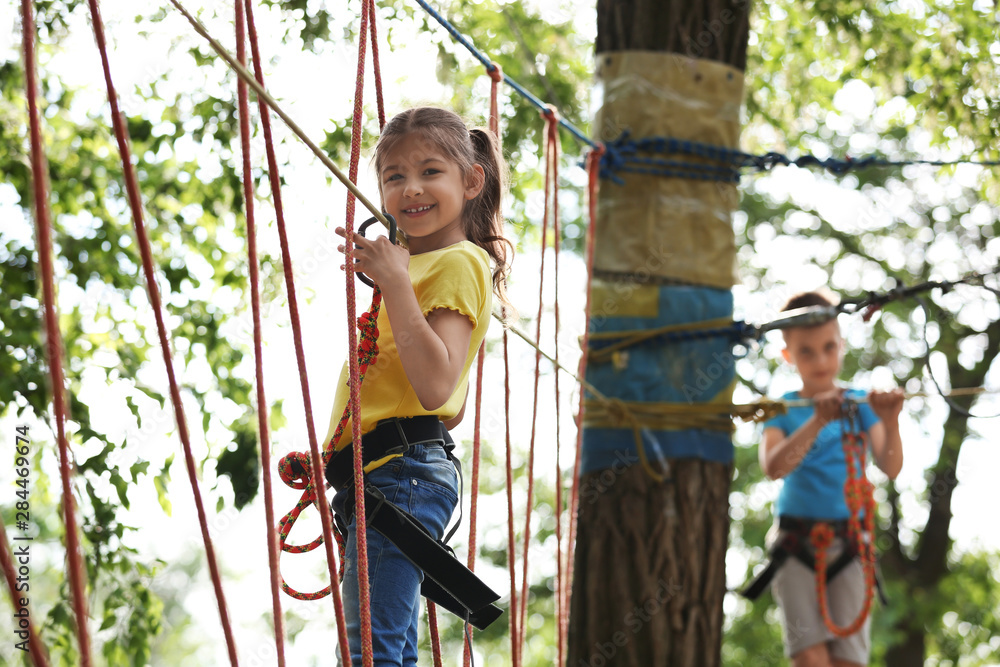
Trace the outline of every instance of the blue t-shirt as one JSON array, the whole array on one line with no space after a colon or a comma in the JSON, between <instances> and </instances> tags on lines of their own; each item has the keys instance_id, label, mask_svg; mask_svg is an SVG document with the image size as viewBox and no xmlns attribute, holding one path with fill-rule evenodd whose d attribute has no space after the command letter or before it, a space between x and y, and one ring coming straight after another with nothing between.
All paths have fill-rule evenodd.
<instances>
[{"instance_id":1,"label":"blue t-shirt","mask_svg":"<svg viewBox=\"0 0 1000 667\"><path fill-rule=\"evenodd\" d=\"M847 474L846 462L842 442L843 420L837 419L830 422L821 429L811 447L797 467L784 478L777 504L777 514L815 519L836 520L847 519L849 514L844 495L844 485ZM789 407L788 412L765 422L764 428L778 428L787 436L792 434L812 416L814 411L811 406ZM861 429L867 433L879 419L867 403L858 403ZM854 389L847 389L846 396L856 399L865 397L865 392ZM785 394L782 399L793 400L801 398L796 390Z\"/></svg>"}]
</instances>

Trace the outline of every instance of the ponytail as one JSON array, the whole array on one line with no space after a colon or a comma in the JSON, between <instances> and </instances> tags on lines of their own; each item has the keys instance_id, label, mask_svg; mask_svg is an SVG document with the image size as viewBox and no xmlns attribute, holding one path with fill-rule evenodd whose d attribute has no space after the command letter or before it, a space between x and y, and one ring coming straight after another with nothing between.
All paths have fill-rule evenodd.
<instances>
[{"instance_id":1,"label":"ponytail","mask_svg":"<svg viewBox=\"0 0 1000 667\"><path fill-rule=\"evenodd\" d=\"M503 233L504 218L502 212L502 202L508 180L507 165L503 159L498 141L492 132L483 128L472 128L469 133L475 155L475 162L482 167L485 175L484 185L479 195L466 203L463 214L466 222L466 233L469 240L484 248L494 261L495 266L492 278L495 293L501 301L505 313L515 312L506 294L506 278L513 253L513 246Z\"/></svg>"}]
</instances>

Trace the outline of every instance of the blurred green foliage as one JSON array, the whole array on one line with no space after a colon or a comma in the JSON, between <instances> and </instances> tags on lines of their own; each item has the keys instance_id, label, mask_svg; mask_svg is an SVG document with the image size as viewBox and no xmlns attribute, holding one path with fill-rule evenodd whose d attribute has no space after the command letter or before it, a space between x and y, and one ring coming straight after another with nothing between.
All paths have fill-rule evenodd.
<instances>
[{"instance_id":1,"label":"blurred green foliage","mask_svg":"<svg viewBox=\"0 0 1000 667\"><path fill-rule=\"evenodd\" d=\"M75 305L61 313L75 445L94 453L77 460L76 495L80 508L97 645L105 665L168 664L192 651L179 592L152 585L156 574L169 569L129 547L129 534L140 528L119 522L119 510L150 490L167 513L172 457L151 461L141 441L113 439L90 424L89 402L103 399L79 394L85 370L130 387L128 406L141 436L144 422L168 407L162 394L145 383L142 370L160 364L107 111L82 108L54 76L41 78L60 286ZM744 148L750 150L924 156L928 150L996 158L1000 131L1000 67L996 50L997 13L985 3L768 0L754 5L746 81ZM142 103L128 117L147 220L177 359L216 371L211 384L182 387L202 419L191 419L206 435L208 458L228 478L233 495L215 489L218 503L232 496L238 509L254 500L260 478L251 385L235 370L248 352L246 342L225 335L225 324L245 303L246 267L234 100L196 86L172 97L158 87L138 92ZM840 179L838 186L876 207L847 230L806 193L789 198L776 194L768 178L748 175L735 222L744 288L749 293L782 293L773 266L763 260L777 239L793 241L803 260L824 268L830 288L851 295L997 265L998 178L956 179L954 169L939 172L940 190L919 187L915 170L867 171ZM890 483L880 517L891 605L875 615L874 661L910 634L926 636L926 665L986 665L1000 633L997 553L952 553L945 520L943 556L925 546L926 519L903 514L899 494ZM579 3L445 3L440 9L513 77L587 133L590 105L592 36L580 30ZM34 243L5 224L0 231L0 414L50 420ZM930 297L931 343L942 379L954 386L981 385L1000 348L995 296L966 293ZM525 253L537 247L542 123L537 110L517 95L504 91L503 150L513 168L509 220ZM865 384L877 367L913 387L926 375L922 313L912 303L889 305L871 328L865 344L850 350L843 375ZM451 93L448 103L467 118L485 125L489 91L483 68L411 2L378 8L386 59L408 23L438 36L438 77ZM26 224L31 220L23 70L15 53L0 61L0 187L12 188ZM267 0L262 4L282 13L285 48L315 51L356 41L360 1ZM737 441L731 547L747 555L747 576L764 559L760 548L771 519L753 441ZM776 664L782 661L774 607L735 600L722 646L725 664ZM983 434L954 412L938 437L940 426L926 424L927 441L944 440L929 473L921 510L948 509L963 442ZM527 665L554 663L554 598L551 577L531 582L532 615ZM583 221L582 171L575 167L584 151L563 131L564 247L580 250ZM41 589L48 606L43 632L58 664L76 664L65 583ZM37 1L43 66L67 38L72 16L87 14L80 0ZM835 101L846 85L861 80L872 92L879 119L846 116ZM341 162L349 145L351 120L333 118L325 137L316 138ZM509 655L506 617L475 640L492 659ZM739 369L749 384L766 384L774 363L752 354ZM534 538L539 545L553 540L552 489L538 490L544 520ZM189 50L213 84L231 81L203 45ZM507 553L504 540L484 540L482 562L506 570ZM280 291L280 262L261 258L266 293ZM461 650L461 626L442 618L443 638L452 654ZM52 484L43 474L32 501L56 507ZM133 29L164 21L171 10L137 17ZM62 528L55 519L40 526L43 536L58 540ZM483 494L503 493L503 479L485 477ZM46 581L61 582L58 564L45 570ZM484 466L502 470L502 460L488 454Z\"/></svg>"}]
</instances>

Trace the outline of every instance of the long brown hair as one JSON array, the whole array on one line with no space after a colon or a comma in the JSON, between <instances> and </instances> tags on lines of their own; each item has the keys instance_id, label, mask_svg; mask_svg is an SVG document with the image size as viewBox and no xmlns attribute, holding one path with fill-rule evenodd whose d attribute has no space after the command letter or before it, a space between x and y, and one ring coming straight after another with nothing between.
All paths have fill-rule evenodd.
<instances>
[{"instance_id":1,"label":"long brown hair","mask_svg":"<svg viewBox=\"0 0 1000 667\"><path fill-rule=\"evenodd\" d=\"M384 126L375 149L375 172L380 174L386 157L397 143L408 135L415 134L432 143L447 157L459 166L463 178L469 178L473 171L473 165L480 164L485 174L484 185L479 195L465 202L462 216L464 233L468 239L485 250L494 261L492 278L494 292L501 301L506 312L515 312L506 294L506 280L513 253L513 245L503 235L502 199L507 187L508 172L498 141L489 130L481 128L468 129L462 118L450 110L434 107L415 107L397 114Z\"/></svg>"}]
</instances>

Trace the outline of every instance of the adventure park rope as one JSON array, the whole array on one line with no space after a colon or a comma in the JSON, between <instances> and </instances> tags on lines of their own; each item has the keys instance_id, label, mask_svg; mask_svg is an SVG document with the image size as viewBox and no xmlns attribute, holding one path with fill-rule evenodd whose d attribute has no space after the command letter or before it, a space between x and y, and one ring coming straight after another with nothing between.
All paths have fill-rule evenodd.
<instances>
[{"instance_id":1,"label":"adventure park rope","mask_svg":"<svg viewBox=\"0 0 1000 667\"><path fill-rule=\"evenodd\" d=\"M259 268L257 254L253 183L251 163L249 99L246 82L239 78L237 84L243 165L243 183L247 237L249 276L254 333L254 349L259 437L265 507L265 521L274 629L278 666L285 667L285 626L279 591L281 583L279 567L280 549L276 533L271 471L271 447L263 370L262 331L260 307ZM256 79L263 86L264 79L251 0L235 0L235 18L238 61L246 66L246 29L249 33ZM266 105L258 99L265 140L269 180L272 190L272 197L277 217L283 221L283 211L277 165L272 142L269 112Z\"/></svg>"},{"instance_id":2,"label":"adventure park rope","mask_svg":"<svg viewBox=\"0 0 1000 667\"><path fill-rule=\"evenodd\" d=\"M279 464L280 477L290 486L305 489L298 503L281 521L279 534L283 550L298 553L311 550L322 543L326 546L328 562L331 568L331 584L320 592L302 595L283 582L285 592L299 599L319 599L332 591L339 607L338 576L334 575L331 536L326 527L331 522L330 509L326 498L323 471L345 430L347 421L351 419L354 457L355 510L362 649L363 664L372 665L372 654L366 530L360 424L360 387L367 369L376 362L378 353L376 321L381 304L381 293L376 287L370 309L358 319L355 313L354 279L347 276L347 308L350 352L348 356L351 396L332 439L320 454L313 430L311 415L306 415L310 433L311 458L296 452L286 455ZM362 9L352 139L352 154L348 178L352 183L356 181L360 154L365 52L369 34L374 44L376 31L368 25L375 20L374 0L363 0ZM324 524L324 534L309 544L300 547L286 546L284 542L304 506L316 502ZM354 198L349 194L347 201L345 266L353 265ZM341 630L341 652L345 665L350 663L345 629L337 620ZM384 125L381 89L378 93L380 125ZM341 568L344 560L344 544L339 541ZM373 46L373 65L378 72L377 52ZM380 89L381 78L376 76L376 86ZM360 343L356 333L356 327L361 329Z\"/></svg>"},{"instance_id":3,"label":"adventure park rope","mask_svg":"<svg viewBox=\"0 0 1000 667\"><path fill-rule=\"evenodd\" d=\"M281 110L263 88L263 76L260 67L261 58L259 56L250 0L245 1L246 16L244 17L240 0L236 0L237 55L235 59L219 46L204 29L176 0L170 0L188 19L199 33L206 37L213 47L240 77L238 95L240 99L241 141L244 148L244 180L249 174L249 104L247 99L246 86L254 88L261 108L261 114L266 136L266 147L268 152L269 171L273 191L275 193L275 209L279 211L279 231L282 238L283 259L285 259L285 270L290 271L291 261L288 253L283 220L280 220L280 189L278 185L277 166L270 137L268 106L276 112L289 126L303 140L328 168L331 169L352 193L349 199L348 229L353 225L353 196L357 196L385 224L386 220L350 183L356 175L356 172L351 177L345 177ZM112 105L112 119L123 160L127 193L140 243L140 250L143 256L143 264L148 288L150 290L150 302L154 305L162 351L163 351L171 386L171 397L175 411L178 427L184 447L188 471L199 512L199 518L227 642L231 663L236 664L236 656L214 553L208 533L202 503L194 471L184 417L170 359L170 345L164 328L159 298L148 243L141 217L141 201L134 171L130 167L127 130L122 126L122 115L119 109L111 80L102 26L97 8L97 0L89 0L98 45L101 53L110 104ZM87 636L85 600L82 595L76 595L83 588L79 544L73 545L76 528L73 516L72 494L69 492L68 452L63 428L65 420L65 398L61 397L63 382L61 378L61 367L58 359L58 329L55 330L55 337L49 327L49 365L53 374L54 400L56 405L57 430L59 431L60 465L62 470L64 514L67 527L68 552L71 586L74 594L74 611L78 628L78 639L81 646L81 658L85 665L90 663L89 637ZM254 292L252 293L255 320L255 353L257 362L257 373L260 403L258 405L263 449L268 449L266 411L260 409L261 405L267 405L263 393L261 361L260 361L260 336L259 337L260 313L259 313L259 291L257 291L256 259L254 214L252 205L252 188L245 182L244 198L247 200L248 251L251 254L251 272L254 276L251 281L254 284ZM968 162L967 159L953 162L930 161L930 160L889 162L880 158L866 158L865 160L853 160L848 158L846 167L830 161L820 161L806 155L793 161L773 153L764 156L743 156L747 163L738 166L753 166L767 170L776 164L799 164L802 167L814 163L837 173L841 173L849 168L858 168L862 166L899 166L904 164L932 164L933 165L955 164L959 162ZM525 548L524 577L522 582L522 593L519 605L512 585L511 595L512 623L512 642L517 641L520 646L512 647L512 651L518 656L517 661L520 662L526 631L525 609L527 600L527 548ZM358 368L357 383L364 377L361 368L365 366L364 360L357 360L355 352L364 355L374 353L377 354L377 345L374 342L377 332L372 332L370 327L366 329L368 324L373 326L379 294L373 297L373 310L361 317L358 324L362 328L360 347L355 343L349 356L352 369ZM365 24L366 16L371 18L370 28L375 66L376 87L379 100L380 120L383 122L380 75L377 64L377 41L375 37L374 10L374 0L362 0L362 40L359 49L359 91L354 100L360 109L360 89L363 84L361 74L363 74ZM295 463L304 463L310 467L305 470L306 476L299 479L311 477L310 483L315 487L321 507L327 508L320 513L324 516L324 533L328 533L329 509L322 497L324 495L321 469L312 463L322 461L314 433L311 434L311 458L305 457L303 461L298 461L294 457L285 465L286 468L294 466ZM36 138L40 137L40 130L37 128L38 112L36 107L30 113L30 118L36 124L31 128L33 141L32 168L35 175L36 219L41 224L43 211L47 217L47 202L40 186L44 182L44 166L39 168L39 164L44 165L44 156L39 160L40 151L34 151ZM560 572L557 574L557 586L559 586L557 608L566 610L565 599L569 596L565 584L571 579L573 530L576 527L572 521L570 523L570 546L566 558L566 572L563 571L563 559L561 554L561 536L556 538L560 543L558 558ZM494 86L491 108L491 120L496 116L496 85L501 80L507 81L520 93L533 100L542 107L536 99L504 76L497 65L486 60L487 71L490 73ZM601 152L599 146L588 155L588 170L592 177L590 183L591 218L593 218L594 193L596 192L596 179ZM34 42L34 27L31 18L31 0L22 0L22 11L24 15L25 39L25 48L27 52L29 42ZM276 641L279 647L279 664L284 664L283 656L283 635L285 635L281 627L280 603L276 594L274 594L274 612L276 617ZM46 245L41 241L50 232L39 230L40 262L43 270L43 277L52 282L51 240L49 236L48 273L46 274L43 247ZM254 53L255 77L246 69L245 37L242 32L244 28L244 20L248 23L252 52ZM26 63L30 63L28 70L29 105L38 84L34 80L34 58L26 53ZM273 534L269 533L269 552L274 567L272 571L272 593L278 580ZM3 567L9 583L10 578L9 546L6 541L0 542L0 556L4 557ZM579 139L590 145L596 145L559 118L558 123L550 123L552 133L560 125L569 129ZM51 291L45 295L46 312L46 325L49 326L50 313L47 311L52 308L51 316L54 319L54 300ZM306 402L308 406L308 382L304 374L304 355L298 354ZM578 380L581 381L581 407L587 385L582 379L586 362L586 355L581 360ZM570 501L571 517L576 511L578 501L576 479L579 474L574 475L574 488ZM477 403L480 401L482 391L482 354L480 354L478 378L477 378ZM265 502L269 518L268 525L273 525L273 507L271 507L269 489L266 491ZM470 528L470 563L474 562L474 552L475 520ZM563 645L565 640L564 619L560 616L559 653L562 655ZM592 273L592 225L588 232L589 239L588 274ZM36 664L46 664L43 651L31 656ZM293 311L293 329L295 329L298 337L298 315L295 305L290 306ZM356 448L356 482L360 478L360 470L358 469L360 463L360 448ZM479 433L478 432L479 406L477 405L476 462L478 464ZM541 351L537 342L533 346L536 348L536 374L540 355L552 359ZM331 584L334 583L333 563L337 561L332 557L332 552L328 552L328 563L331 564ZM507 425L508 477L510 477L509 454L510 454L509 420ZM352 381L352 404L356 404L358 387ZM435 640L435 664L440 662L439 641ZM353 309L350 313L349 334L354 337ZM856 487L854 494L860 498L860 505L869 502ZM265 457L265 485L269 479L269 466ZM861 445L852 445L861 448L861 475L863 476L863 440ZM817 531L816 541L821 544L824 543L825 536ZM553 361L557 369L565 370L558 362L558 351ZM507 332L504 330L505 366L507 366L506 358ZM866 524L873 517L874 511L866 511ZM556 262L558 262L558 232L555 240ZM343 628L341 611L338 615L338 627ZM596 392L593 394L598 400L608 400ZM528 543L528 527L530 523L526 523L525 542ZM511 577L513 582L513 554L511 553ZM557 458L557 494L559 489L558 458ZM478 53L472 45L462 40L474 53ZM297 353L301 352L301 341L297 340ZM433 619L436 615L433 609L429 610L429 616ZM294 292L290 292L290 304L294 302ZM467 644L465 660L468 664L469 654ZM864 613L870 607L870 593ZM993 162L980 162L981 165L994 165ZM352 309L353 299L349 298L349 310ZM461 37L451 28L452 33L457 39ZM366 340L371 340L372 344L366 349ZM419 2L426 10L430 7L423 2ZM556 219L554 224L558 228L557 213L553 214ZM509 383L506 404L509 406ZM438 634L432 624L432 635ZM476 478L478 468L474 468L474 479ZM508 485L508 498L510 503L510 485ZM355 419L354 429L360 429ZM39 206L38 201L44 201L44 206ZM342 651L346 641L341 640ZM33 642L37 642L37 636L33 635ZM546 196L546 205L549 205L548 195ZM537 384L535 397L537 408ZM325 540L331 550L329 539ZM356 122L355 127L360 127L360 122ZM358 434L355 434L355 440L359 441ZM269 452L261 455L268 458ZM579 455L576 461L578 471ZM860 534L860 527L854 532ZM293 286L289 279L286 284ZM297 547L289 547L287 550L296 549ZM557 187L553 178L553 188ZM545 177L548 186L549 176ZM352 372L352 380L354 380L355 373ZM367 587L363 586L362 591L366 591ZM590 296L588 292L588 310ZM845 450L849 444L845 441ZM367 568L358 568L367 572ZM54 344L55 354L52 354ZM580 445L578 436L578 451ZM557 533L560 531L557 523ZM517 615L513 610L519 610ZM548 213L545 214L547 223ZM334 598L340 597L335 593ZM740 406L731 406L734 409ZM586 342L586 331L584 336ZM521 616L517 619L514 616Z\"/></svg>"},{"instance_id":4,"label":"adventure park rope","mask_svg":"<svg viewBox=\"0 0 1000 667\"><path fill-rule=\"evenodd\" d=\"M264 387L264 361L260 314L260 281L257 254L257 230L254 210L253 173L250 160L250 102L246 82L237 78L237 96L239 104L240 130L240 145L243 151L243 201L246 208L247 242L247 263L249 267L250 299L253 316L254 375L257 389L257 422L260 441L261 465L263 476L265 535L267 539L267 556L270 573L271 595L271 614L274 621L274 641L278 656L278 667L285 667L285 617L281 612L280 577L278 570L278 542L274 527L274 502L271 491L271 440L268 425L268 410ZM249 0L244 4L243 0L235 0L236 46L236 56L242 65L246 65L246 24L253 25L253 9ZM258 64L259 56L254 56L254 66ZM261 116L267 113L266 108L261 108ZM257 70L258 79L263 83L263 78ZM256 43L256 30L252 31ZM271 139L267 134L266 141Z\"/></svg>"},{"instance_id":5,"label":"adventure park rope","mask_svg":"<svg viewBox=\"0 0 1000 667\"><path fill-rule=\"evenodd\" d=\"M848 402L844 416L842 440L847 470L844 492L849 514L845 548L856 549L861 561L865 579L865 595L862 607L855 619L846 626L836 625L829 612L827 585L827 553L836 535L834 529L828 522L817 521L811 530L810 539L815 551L815 578L817 595L822 618L827 629L837 637L845 638L856 633L863 625L869 614L876 587L875 573L874 530L875 504L872 485L865 474L868 439L858 426L857 404ZM864 512L863 527L860 513Z\"/></svg>"},{"instance_id":6,"label":"adventure park rope","mask_svg":"<svg viewBox=\"0 0 1000 667\"><path fill-rule=\"evenodd\" d=\"M73 611L81 662L86 667L92 664L90 635L87 626L86 583L71 478L70 452L65 428L68 416L62 361L62 341L58 320L55 290L52 226L49 208L48 171L43 145L36 70L34 8L32 0L22 0L21 7L26 93L28 107L31 154L31 167L38 252L43 291L42 300L46 338L46 356L53 395L53 407L59 455L63 518L66 534L67 567L71 591ZM19 613L27 609L17 591L24 589L14 585L12 555L8 548L5 534L3 545L4 567L13 603ZM34 647L39 643L29 616L29 637ZM45 654L42 650L40 660L45 661Z\"/></svg>"},{"instance_id":7,"label":"adventure park rope","mask_svg":"<svg viewBox=\"0 0 1000 667\"><path fill-rule=\"evenodd\" d=\"M227 647L230 662L234 666L238 664L237 653L216 556L208 526L207 515L202 497L189 433L172 357L172 348L165 323L151 247L145 226L139 185L131 159L129 132L118 104L118 98L113 85L103 26L96 0L89 0L93 28L101 57L114 130L118 145L130 208L133 220L150 302L155 318L159 342L167 373L171 400L184 454L185 463L197 510L198 519Z\"/></svg>"}]
</instances>

